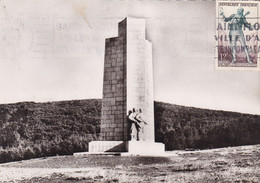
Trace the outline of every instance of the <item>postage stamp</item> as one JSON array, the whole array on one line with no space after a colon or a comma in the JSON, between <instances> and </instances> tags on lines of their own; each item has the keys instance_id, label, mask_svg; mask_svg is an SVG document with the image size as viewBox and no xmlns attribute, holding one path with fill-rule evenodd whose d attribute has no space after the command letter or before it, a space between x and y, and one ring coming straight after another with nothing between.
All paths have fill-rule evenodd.
<instances>
[{"instance_id":1,"label":"postage stamp","mask_svg":"<svg viewBox=\"0 0 260 183\"><path fill-rule=\"evenodd\" d=\"M259 58L260 46L259 42L260 40L259 32L260 27L259 20L259 8L260 2L254 1L229 1L218 0L216 3L216 32L215 39L216 43L215 58L216 69L221 70L260 70L260 56Z\"/></svg>"}]
</instances>

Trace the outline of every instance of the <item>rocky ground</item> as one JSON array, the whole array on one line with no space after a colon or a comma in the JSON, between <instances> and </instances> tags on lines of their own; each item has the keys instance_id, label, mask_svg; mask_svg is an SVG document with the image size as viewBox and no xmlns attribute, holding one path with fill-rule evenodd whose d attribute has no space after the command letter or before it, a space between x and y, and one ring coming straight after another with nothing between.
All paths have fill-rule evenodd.
<instances>
[{"instance_id":1,"label":"rocky ground","mask_svg":"<svg viewBox=\"0 0 260 183\"><path fill-rule=\"evenodd\" d=\"M16 182L25 183L29 182L33 183L62 182L100 182L104 183L117 182L179 182L198 182L202 183L209 182L235 182L239 183L254 182L260 182L260 145L246 146L224 148L208 150L194 151L177 151L167 152L167 156L163 157L123 156L111 156L91 155L83 157L67 156L60 156L35 159L24 161L0 164L0 182Z\"/></svg>"}]
</instances>

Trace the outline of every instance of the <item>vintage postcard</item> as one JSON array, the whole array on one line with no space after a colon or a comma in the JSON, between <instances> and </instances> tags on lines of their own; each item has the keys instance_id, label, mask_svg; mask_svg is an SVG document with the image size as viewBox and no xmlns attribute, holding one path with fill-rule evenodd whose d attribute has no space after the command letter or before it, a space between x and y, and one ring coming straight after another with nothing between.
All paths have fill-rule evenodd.
<instances>
[{"instance_id":1,"label":"vintage postcard","mask_svg":"<svg viewBox=\"0 0 260 183\"><path fill-rule=\"evenodd\" d=\"M139 182L154 183L162 182L171 183L259 182L260 162L260 74L259 70L260 30L259 20L260 2L254 1L180 0L0 0L0 183L55 182L135 183Z\"/></svg>"},{"instance_id":2,"label":"vintage postcard","mask_svg":"<svg viewBox=\"0 0 260 183\"><path fill-rule=\"evenodd\" d=\"M216 1L216 33L215 37L216 43L216 50L215 54L216 62L216 69L239 70L259 70L259 53L260 49L259 40L259 32L260 26L258 18L259 18L259 2L253 1Z\"/></svg>"}]
</instances>

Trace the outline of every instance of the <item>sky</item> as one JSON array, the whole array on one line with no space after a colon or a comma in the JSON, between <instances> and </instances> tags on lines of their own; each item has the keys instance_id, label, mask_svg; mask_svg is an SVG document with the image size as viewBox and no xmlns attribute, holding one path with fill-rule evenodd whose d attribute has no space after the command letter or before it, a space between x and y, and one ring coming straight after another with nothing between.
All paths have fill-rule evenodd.
<instances>
[{"instance_id":1,"label":"sky","mask_svg":"<svg viewBox=\"0 0 260 183\"><path fill-rule=\"evenodd\" d=\"M43 1L37 0L1 0L0 6L0 103L12 103L24 101L31 101L40 102L96 98L102 98L103 71L104 59L105 38L117 36L118 22L122 20L127 16L146 19L146 35L148 40L152 42L153 46L154 88L154 100L181 105L221 110L234 111L255 114L260 114L260 71L226 71L215 70L214 50L215 42L215 2L171 1L139 1L101 0L97 1L83 0L47 0Z\"/></svg>"}]
</instances>

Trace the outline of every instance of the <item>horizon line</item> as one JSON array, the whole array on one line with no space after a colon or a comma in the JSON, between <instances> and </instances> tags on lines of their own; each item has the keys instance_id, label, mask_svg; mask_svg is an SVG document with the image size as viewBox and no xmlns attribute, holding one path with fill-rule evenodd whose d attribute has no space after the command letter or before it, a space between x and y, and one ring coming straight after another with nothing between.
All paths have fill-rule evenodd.
<instances>
[{"instance_id":1,"label":"horizon line","mask_svg":"<svg viewBox=\"0 0 260 183\"><path fill-rule=\"evenodd\" d=\"M44 103L61 102L75 101L86 100L102 100L102 98L83 98L81 99L71 99L57 100L41 101L22 101L6 103L0 103L0 107L2 105L9 105L21 103L38 103L42 104ZM197 106L192 106L188 105L178 104L168 102L160 100L152 100L155 102L159 102L167 104L179 106L186 107L195 108L205 110L210 110L219 111L230 112L244 114L252 115L256 115L260 116L260 114L254 113L242 112L229 110L219 109L209 108Z\"/></svg>"}]
</instances>

